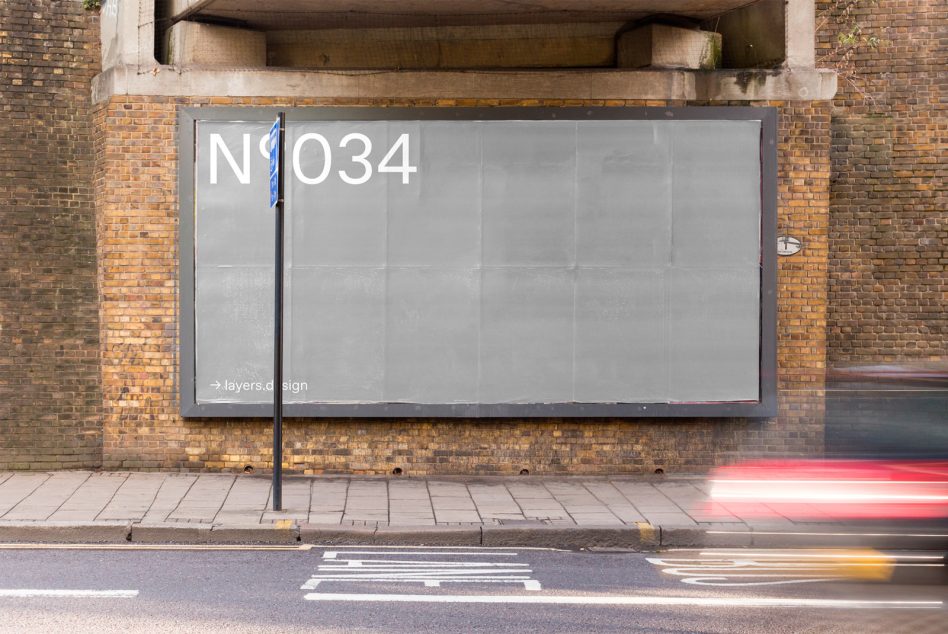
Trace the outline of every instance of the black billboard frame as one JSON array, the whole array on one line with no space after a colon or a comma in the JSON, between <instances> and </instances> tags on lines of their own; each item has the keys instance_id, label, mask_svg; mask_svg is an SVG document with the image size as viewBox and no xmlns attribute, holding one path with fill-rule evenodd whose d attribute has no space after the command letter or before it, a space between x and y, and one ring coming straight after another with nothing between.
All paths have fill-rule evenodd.
<instances>
[{"instance_id":1,"label":"black billboard frame","mask_svg":"<svg viewBox=\"0 0 948 634\"><path fill-rule=\"evenodd\" d=\"M740 106L632 107L599 106L595 107L410 107L316 106L295 108L208 106L180 108L177 123L179 228L178 235L179 265L179 293L178 312L180 333L178 353L180 413L184 418L265 418L272 415L273 403L196 403L195 350L195 224L194 168L196 156L196 121L225 121L272 122L280 112L286 112L287 121L542 120L749 120L761 123L760 332L759 401L680 403L479 403L475 404L399 403L284 403L284 415L295 418L454 418L477 419L516 418L771 418L777 416L777 311L776 300L777 278L776 246L777 202L777 109L772 107Z\"/></svg>"}]
</instances>

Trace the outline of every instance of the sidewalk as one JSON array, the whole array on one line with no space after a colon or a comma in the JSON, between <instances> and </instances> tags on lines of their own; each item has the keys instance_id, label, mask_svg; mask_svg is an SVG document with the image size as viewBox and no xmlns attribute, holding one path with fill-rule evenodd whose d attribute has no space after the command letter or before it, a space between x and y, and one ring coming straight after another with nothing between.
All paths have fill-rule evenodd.
<instances>
[{"instance_id":1,"label":"sidewalk","mask_svg":"<svg viewBox=\"0 0 948 634\"><path fill-rule=\"evenodd\" d=\"M610 547L643 550L676 547L711 547L867 546L919 548L936 547L935 538L875 527L872 536L853 526L803 524L780 518L759 522L708 508L708 483L700 477L452 477L406 478L328 476L284 478L282 512L271 511L271 478L251 475L65 471L0 473L0 542L273 543L487 546L537 546L564 548Z\"/></svg>"}]
</instances>

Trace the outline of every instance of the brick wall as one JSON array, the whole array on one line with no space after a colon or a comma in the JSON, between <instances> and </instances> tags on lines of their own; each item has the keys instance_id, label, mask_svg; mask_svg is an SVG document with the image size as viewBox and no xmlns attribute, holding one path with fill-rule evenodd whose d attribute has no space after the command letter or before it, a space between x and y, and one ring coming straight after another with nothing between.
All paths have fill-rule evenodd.
<instances>
[{"instance_id":1,"label":"brick wall","mask_svg":"<svg viewBox=\"0 0 948 634\"><path fill-rule=\"evenodd\" d=\"M89 116L91 79L98 70L97 18L83 11L79 1L5 0L0 3L0 469L97 467L101 460L101 402L93 188L92 126Z\"/></svg>"},{"instance_id":2,"label":"brick wall","mask_svg":"<svg viewBox=\"0 0 948 634\"><path fill-rule=\"evenodd\" d=\"M948 188L948 136L946 118L948 91L948 48L945 37L948 20L948 5L942 0L880 0L876 3L858 3L847 18L834 2L818 2L818 9L825 17L818 35L819 53L827 65L838 61L837 34L856 22L864 34L877 36L883 40L877 51L864 47L841 66L843 71L832 113L832 159L828 360L833 365L904 360L948 360Z\"/></svg>"},{"instance_id":3,"label":"brick wall","mask_svg":"<svg viewBox=\"0 0 948 634\"><path fill-rule=\"evenodd\" d=\"M534 473L642 473L661 467L667 472L698 471L739 456L766 453L817 453L822 450L829 167L829 112L826 104L778 103L779 109L779 228L807 235L807 248L796 257L780 259L778 334L780 414L775 420L434 420L289 420L285 426L286 467L294 471L387 473L397 466L409 474L516 473L524 467ZM526 102L447 100L406 103L387 100L343 102L216 98L191 99L116 97L97 112L98 279L101 290L101 343L104 409L104 467L113 468L219 470L268 467L271 457L268 420L184 420L178 415L177 380L178 314L178 267L175 116L179 107L201 105L439 105L443 106L544 105L665 105L656 103L532 101Z\"/></svg>"}]
</instances>

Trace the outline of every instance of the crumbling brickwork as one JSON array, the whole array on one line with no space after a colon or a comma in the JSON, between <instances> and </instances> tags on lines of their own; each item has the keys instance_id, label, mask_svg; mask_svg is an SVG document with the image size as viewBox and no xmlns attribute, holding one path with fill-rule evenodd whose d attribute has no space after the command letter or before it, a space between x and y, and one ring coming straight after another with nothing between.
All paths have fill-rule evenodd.
<instances>
[{"instance_id":1,"label":"crumbling brickwork","mask_svg":"<svg viewBox=\"0 0 948 634\"><path fill-rule=\"evenodd\" d=\"M101 401L99 362L99 335L94 222L92 128L90 116L90 80L98 71L97 17L82 10L81 2L46 0L5 0L0 3L0 469L96 468L101 462Z\"/></svg>"}]
</instances>

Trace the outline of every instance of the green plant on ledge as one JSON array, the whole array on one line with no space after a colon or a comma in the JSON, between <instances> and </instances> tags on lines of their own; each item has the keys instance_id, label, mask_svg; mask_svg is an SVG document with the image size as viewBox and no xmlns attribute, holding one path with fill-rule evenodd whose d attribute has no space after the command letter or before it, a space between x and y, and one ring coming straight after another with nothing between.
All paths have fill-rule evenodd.
<instances>
[{"instance_id":1,"label":"green plant on ledge","mask_svg":"<svg viewBox=\"0 0 948 634\"><path fill-rule=\"evenodd\" d=\"M101 8L102 0L82 0L82 5L84 9L89 11L98 10Z\"/></svg>"},{"instance_id":2,"label":"green plant on ledge","mask_svg":"<svg viewBox=\"0 0 948 634\"><path fill-rule=\"evenodd\" d=\"M868 79L860 70L860 57L876 52L887 44L876 31L878 27L867 23L871 16L870 8L878 5L878 0L827 0L821 3L822 10L817 13L817 31L827 29L835 35L818 61L835 69L840 79L849 84L856 93L871 102L876 102L870 91Z\"/></svg>"}]
</instances>

